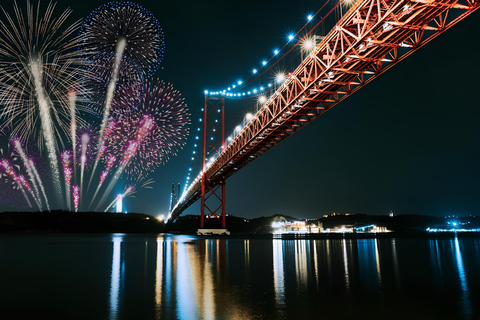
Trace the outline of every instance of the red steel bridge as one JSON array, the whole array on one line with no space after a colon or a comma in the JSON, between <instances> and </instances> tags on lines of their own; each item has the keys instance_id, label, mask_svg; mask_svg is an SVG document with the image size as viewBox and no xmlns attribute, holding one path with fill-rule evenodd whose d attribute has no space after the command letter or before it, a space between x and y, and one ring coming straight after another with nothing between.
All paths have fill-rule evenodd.
<instances>
[{"instance_id":1,"label":"red steel bridge","mask_svg":"<svg viewBox=\"0 0 480 320\"><path fill-rule=\"evenodd\" d=\"M188 207L201 198L201 229L206 218L218 218L225 229L225 180L246 165L342 101L387 70L472 13L480 7L480 0L360 0L350 8L310 54L301 63L229 144L225 145L223 122L217 123L208 120L210 115L217 113L223 116L224 96L210 97L206 95L204 111L204 146L202 177L195 179L170 212L169 219L174 220ZM208 144L218 157L210 164L205 163L206 149ZM215 145L207 141L207 133L217 132L221 139ZM206 204L210 198L215 198L219 204L212 207ZM467 38L462 41L477 41Z\"/></svg>"}]
</instances>

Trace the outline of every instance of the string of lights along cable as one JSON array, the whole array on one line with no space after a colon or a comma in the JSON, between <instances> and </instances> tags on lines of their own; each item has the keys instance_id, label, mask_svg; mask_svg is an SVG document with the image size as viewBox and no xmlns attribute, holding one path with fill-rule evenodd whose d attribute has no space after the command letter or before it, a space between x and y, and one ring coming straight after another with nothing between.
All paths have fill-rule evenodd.
<instances>
[{"instance_id":1,"label":"string of lights along cable","mask_svg":"<svg viewBox=\"0 0 480 320\"><path fill-rule=\"evenodd\" d=\"M202 176L207 180L209 189L224 183L225 179L336 105L398 63L478 9L479 1L466 0L456 1L439 0L423 1L407 1L393 0L389 1L359 0L350 2L341 2L329 7L322 7L314 14L308 15L305 24L298 32L289 34L283 47L274 49L269 59L264 59L242 79L237 79L219 90L204 90L206 101L211 97L221 97L228 100L249 99L253 101L251 109L225 139L222 152L205 159L206 163L195 178L191 178L192 167L190 167L184 192L170 214L169 219L175 219L201 196ZM192 156L192 162L198 153L195 149ZM331 29L328 33L323 32L324 28ZM296 67L282 69L287 65Z\"/></svg>"}]
</instances>

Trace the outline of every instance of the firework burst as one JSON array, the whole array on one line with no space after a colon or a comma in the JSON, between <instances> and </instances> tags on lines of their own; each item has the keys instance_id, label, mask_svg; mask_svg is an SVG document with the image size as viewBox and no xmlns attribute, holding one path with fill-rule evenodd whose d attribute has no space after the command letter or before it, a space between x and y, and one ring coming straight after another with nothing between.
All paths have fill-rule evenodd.
<instances>
[{"instance_id":1,"label":"firework burst","mask_svg":"<svg viewBox=\"0 0 480 320\"><path fill-rule=\"evenodd\" d=\"M134 113L117 121L117 126L113 131L109 148L111 153L124 155L124 160L129 155L128 161L125 165L125 173L129 176L144 176L168 160L170 154L174 154L184 146L190 121L187 107L179 92L175 90L172 85L159 80L147 82L145 89L145 94ZM132 98L127 91L114 102L118 104L128 104ZM135 151L132 146L136 146Z\"/></svg>"},{"instance_id":2,"label":"firework burst","mask_svg":"<svg viewBox=\"0 0 480 320\"><path fill-rule=\"evenodd\" d=\"M67 92L76 86L76 80L81 69L81 52L76 49L79 38L73 35L80 25L79 21L65 28L65 22L72 11L66 10L57 18L53 16L55 4L49 3L44 13L39 4L36 8L27 1L26 14L15 3L13 17L2 7L6 22L0 19L0 81L2 85L0 93L0 103L5 106L0 114L4 124L14 128L14 134L25 140L33 134L37 137L40 147L45 144L49 156L49 160L58 192L60 187L56 153L58 141L62 142L61 132L69 133L70 111Z\"/></svg>"}]
</instances>

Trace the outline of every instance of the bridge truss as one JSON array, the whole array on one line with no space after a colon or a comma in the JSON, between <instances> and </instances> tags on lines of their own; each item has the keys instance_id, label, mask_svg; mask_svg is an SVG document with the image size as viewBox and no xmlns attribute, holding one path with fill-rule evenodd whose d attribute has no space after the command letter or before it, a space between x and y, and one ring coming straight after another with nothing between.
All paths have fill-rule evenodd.
<instances>
[{"instance_id":1,"label":"bridge truss","mask_svg":"<svg viewBox=\"0 0 480 320\"><path fill-rule=\"evenodd\" d=\"M225 179L342 101L390 68L472 13L480 7L480 0L361 0L354 5L325 37L311 54L305 59L268 100L236 137L229 143L210 166L204 169L203 176L211 187L224 183ZM197 179L187 189L171 212L170 219L176 219L183 211L201 197L202 179Z\"/></svg>"}]
</instances>

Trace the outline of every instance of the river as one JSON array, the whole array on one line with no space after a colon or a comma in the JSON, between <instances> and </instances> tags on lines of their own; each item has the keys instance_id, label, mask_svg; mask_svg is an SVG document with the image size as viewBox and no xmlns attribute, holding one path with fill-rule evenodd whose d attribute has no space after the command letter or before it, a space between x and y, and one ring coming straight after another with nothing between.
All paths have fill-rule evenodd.
<instances>
[{"instance_id":1,"label":"river","mask_svg":"<svg viewBox=\"0 0 480 320\"><path fill-rule=\"evenodd\" d=\"M362 238L294 238L284 239L272 236L211 238L181 235L131 234L4 234L0 236L0 319L480 319L480 237L441 236Z\"/></svg>"}]
</instances>

